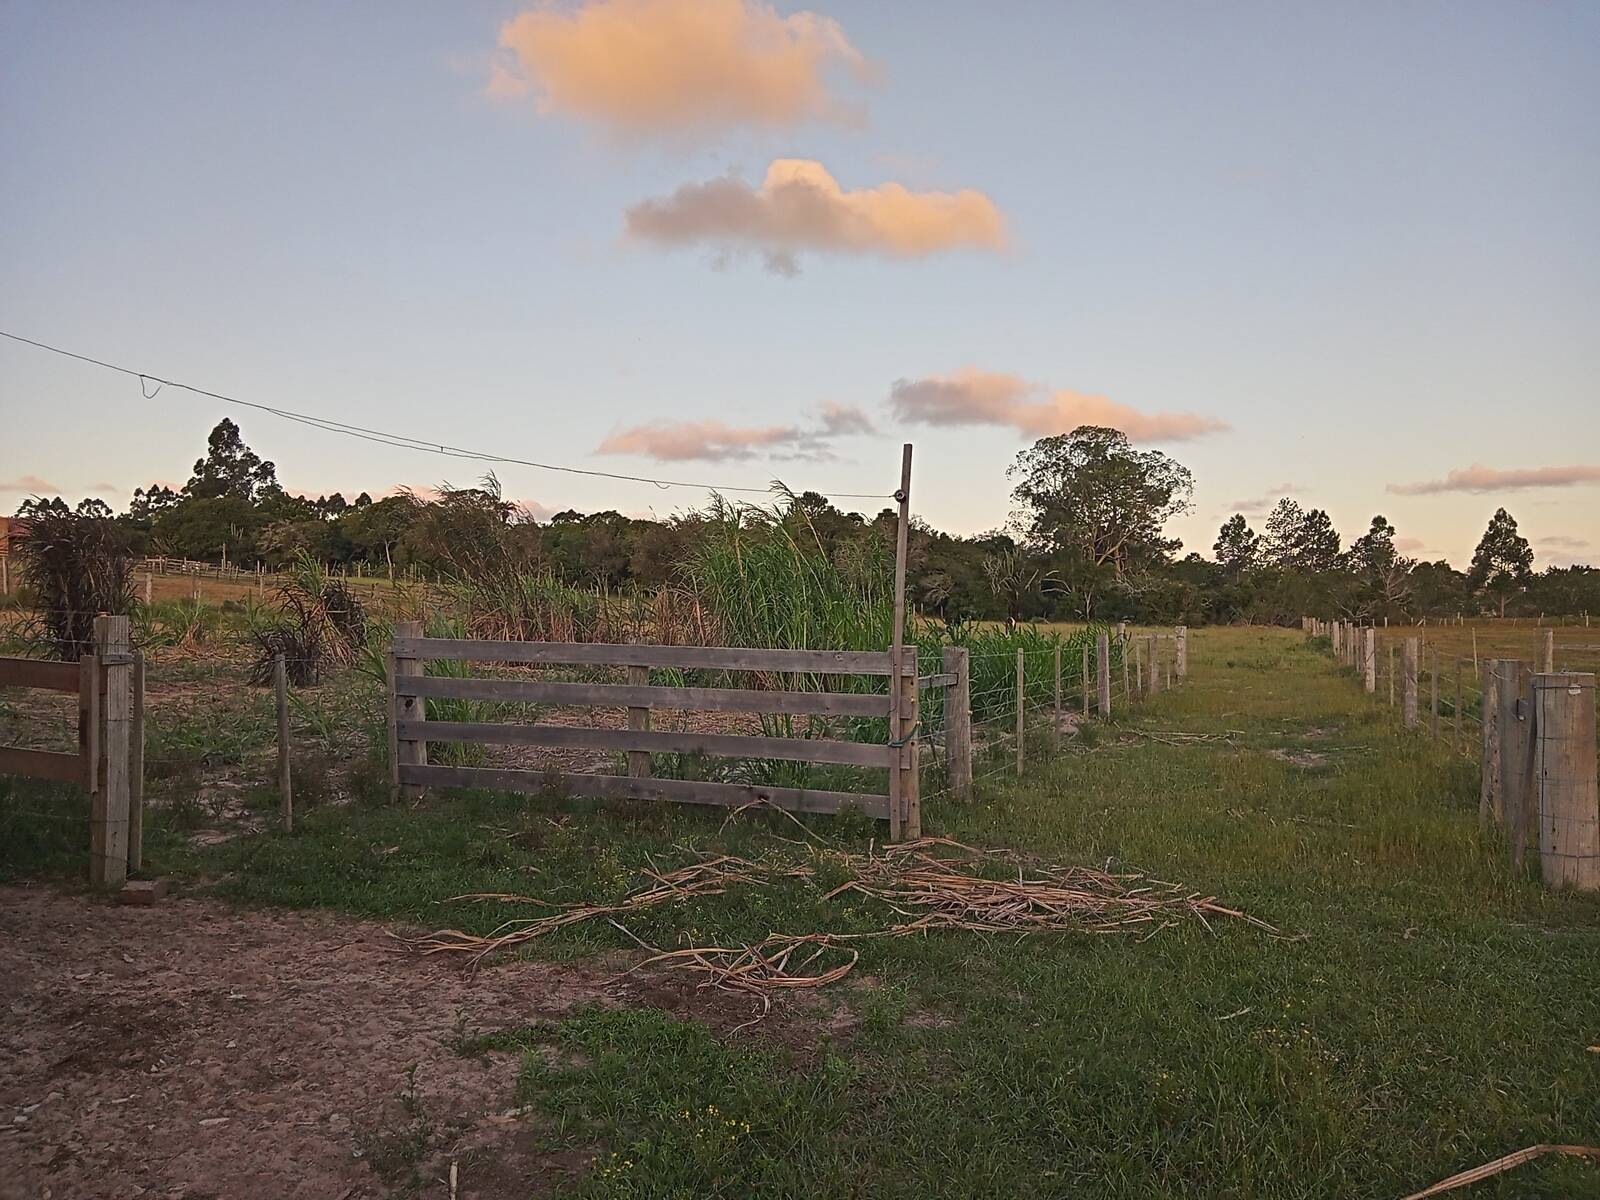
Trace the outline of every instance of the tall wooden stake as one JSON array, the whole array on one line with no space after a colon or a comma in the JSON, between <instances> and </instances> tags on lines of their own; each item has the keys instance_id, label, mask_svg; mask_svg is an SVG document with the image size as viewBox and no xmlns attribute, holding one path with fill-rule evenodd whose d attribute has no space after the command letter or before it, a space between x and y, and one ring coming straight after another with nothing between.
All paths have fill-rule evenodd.
<instances>
[{"instance_id":1,"label":"tall wooden stake","mask_svg":"<svg viewBox=\"0 0 1600 1200\"><path fill-rule=\"evenodd\" d=\"M1600 890L1600 793L1597 789L1596 730L1596 676L1591 673L1545 673L1536 677L1532 688L1536 707L1533 775L1539 789L1536 803L1530 796L1530 808L1537 814L1539 830L1537 837L1544 881L1551 886L1572 885L1584 890Z\"/></svg>"},{"instance_id":2,"label":"tall wooden stake","mask_svg":"<svg viewBox=\"0 0 1600 1200\"><path fill-rule=\"evenodd\" d=\"M1110 661L1110 639L1108 634L1103 631L1098 634L1096 648L1098 711L1103 720L1110 716L1112 707Z\"/></svg>"},{"instance_id":3,"label":"tall wooden stake","mask_svg":"<svg viewBox=\"0 0 1600 1200\"><path fill-rule=\"evenodd\" d=\"M281 820L284 832L292 832L293 820L292 777L287 673L285 656L279 652L274 658L274 678L277 724L278 745L277 749Z\"/></svg>"},{"instance_id":4,"label":"tall wooden stake","mask_svg":"<svg viewBox=\"0 0 1600 1200\"><path fill-rule=\"evenodd\" d=\"M1015 762L1016 773L1019 777L1023 774L1024 762L1025 669L1024 652L1020 647L1016 654L1016 703L1015 736L1016 741Z\"/></svg>"},{"instance_id":5,"label":"tall wooden stake","mask_svg":"<svg viewBox=\"0 0 1600 1200\"><path fill-rule=\"evenodd\" d=\"M903 738L902 664L904 648L905 586L913 447L911 443L903 443L900 487L894 495L898 503L892 639L890 655L891 681L889 689L891 740ZM901 840L905 818L902 771L891 768L889 775L889 800L890 839L896 842Z\"/></svg>"}]
</instances>

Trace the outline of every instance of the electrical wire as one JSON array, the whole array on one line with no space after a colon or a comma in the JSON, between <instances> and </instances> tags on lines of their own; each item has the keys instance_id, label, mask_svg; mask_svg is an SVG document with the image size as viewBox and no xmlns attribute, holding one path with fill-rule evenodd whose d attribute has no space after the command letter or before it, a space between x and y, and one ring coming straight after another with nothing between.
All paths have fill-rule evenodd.
<instances>
[{"instance_id":1,"label":"electrical wire","mask_svg":"<svg viewBox=\"0 0 1600 1200\"><path fill-rule=\"evenodd\" d=\"M2 337L137 379L145 399L153 399L162 387L173 387L233 405L248 408L324 431L392 447L493 464L514 465L555 472L613 480L651 484L662 489L677 487L720 492L769 495L778 484L765 487L727 486L698 482L640 476L540 462L471 450L442 443L336 421L332 419L258 403L134 369L2 330ZM833 499L895 499L893 493L818 493ZM148 384L157 385L154 392L148 390Z\"/></svg>"}]
</instances>

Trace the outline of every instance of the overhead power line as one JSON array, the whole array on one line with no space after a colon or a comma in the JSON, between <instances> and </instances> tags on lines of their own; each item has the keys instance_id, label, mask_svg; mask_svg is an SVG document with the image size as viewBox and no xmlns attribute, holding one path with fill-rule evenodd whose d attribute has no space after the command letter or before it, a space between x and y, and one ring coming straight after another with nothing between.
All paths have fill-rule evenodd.
<instances>
[{"instance_id":1,"label":"overhead power line","mask_svg":"<svg viewBox=\"0 0 1600 1200\"><path fill-rule=\"evenodd\" d=\"M114 363L2 330L2 337L137 379L146 399L152 399L162 387L172 387L230 404L252 409L327 432L394 447L491 464L514 465L555 472L613 480L651 484L660 488L682 487L709 491L768 495L773 487L728 486L708 483L648 477L541 462L462 448L435 441L354 425L314 415L250 401ZM894 494L818 492L833 499L894 499ZM148 384L155 384L156 391L147 390Z\"/></svg>"}]
</instances>

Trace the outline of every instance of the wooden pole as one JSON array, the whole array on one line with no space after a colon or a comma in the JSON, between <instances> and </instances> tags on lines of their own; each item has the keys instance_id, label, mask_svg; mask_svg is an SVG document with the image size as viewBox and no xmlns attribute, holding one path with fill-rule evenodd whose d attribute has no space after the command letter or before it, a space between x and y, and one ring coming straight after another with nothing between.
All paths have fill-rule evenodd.
<instances>
[{"instance_id":1,"label":"wooden pole","mask_svg":"<svg viewBox=\"0 0 1600 1200\"><path fill-rule=\"evenodd\" d=\"M1364 689L1368 694L1375 694L1377 666L1376 653L1376 628L1368 627L1363 631L1362 648L1362 666Z\"/></svg>"},{"instance_id":2,"label":"wooden pole","mask_svg":"<svg viewBox=\"0 0 1600 1200\"><path fill-rule=\"evenodd\" d=\"M945 693L946 756L951 788L961 798L970 799L972 788L972 759L969 650L965 647L947 646L943 649L943 672L954 676L954 682Z\"/></svg>"},{"instance_id":3,"label":"wooden pole","mask_svg":"<svg viewBox=\"0 0 1600 1200\"><path fill-rule=\"evenodd\" d=\"M1157 636L1153 634L1148 636L1148 679L1147 692L1151 695L1156 694L1160 689L1159 661Z\"/></svg>"},{"instance_id":4,"label":"wooden pole","mask_svg":"<svg viewBox=\"0 0 1600 1200\"><path fill-rule=\"evenodd\" d=\"M1536 676L1533 682L1536 714L1534 778L1538 781L1538 841L1543 879L1548 886L1572 886L1585 890L1600 890L1600 791L1597 787L1596 729L1596 676L1592 673L1545 673Z\"/></svg>"},{"instance_id":5,"label":"wooden pole","mask_svg":"<svg viewBox=\"0 0 1600 1200\"><path fill-rule=\"evenodd\" d=\"M1481 678L1481 673L1479 667L1479 663L1476 633L1476 628L1471 629L1472 645L1472 654L1474 675L1475 679Z\"/></svg>"},{"instance_id":6,"label":"wooden pole","mask_svg":"<svg viewBox=\"0 0 1600 1200\"><path fill-rule=\"evenodd\" d=\"M153 585L153 573L147 570L144 576L143 592L144 602L147 606L152 603Z\"/></svg>"},{"instance_id":7,"label":"wooden pole","mask_svg":"<svg viewBox=\"0 0 1600 1200\"><path fill-rule=\"evenodd\" d=\"M905 805L904 835L908 840L916 840L922 836L920 805L920 752L918 727L919 719L920 697L918 681L916 647L910 646L905 648L912 669L901 674L899 682L902 693L900 712L903 727L897 738L903 743L900 750L901 762L900 773L902 777L901 790Z\"/></svg>"},{"instance_id":8,"label":"wooden pole","mask_svg":"<svg viewBox=\"0 0 1600 1200\"><path fill-rule=\"evenodd\" d=\"M1396 699L1396 681L1395 644L1391 641L1388 645L1388 701L1391 708L1395 707Z\"/></svg>"},{"instance_id":9,"label":"wooden pole","mask_svg":"<svg viewBox=\"0 0 1600 1200\"><path fill-rule=\"evenodd\" d=\"M1438 648L1432 648L1429 668L1431 713L1430 728L1431 740L1438 742L1440 734L1439 673L1440 656Z\"/></svg>"},{"instance_id":10,"label":"wooden pole","mask_svg":"<svg viewBox=\"0 0 1600 1200\"><path fill-rule=\"evenodd\" d=\"M898 503L892 638L890 655L891 685L889 689L891 738L899 738L903 725L901 680L904 646L905 586L913 447L909 442L902 446L901 481L895 497ZM891 769L889 773L889 816L891 841L901 840L905 814L905 798L902 793L903 772Z\"/></svg>"},{"instance_id":11,"label":"wooden pole","mask_svg":"<svg viewBox=\"0 0 1600 1200\"><path fill-rule=\"evenodd\" d=\"M1501 808L1510 843L1513 865L1519 868L1523 865L1530 832L1535 823L1529 820L1528 806L1529 782L1528 772L1531 762L1531 714L1524 702L1526 675L1523 663L1515 658L1498 660L1498 682L1500 790Z\"/></svg>"},{"instance_id":12,"label":"wooden pole","mask_svg":"<svg viewBox=\"0 0 1600 1200\"><path fill-rule=\"evenodd\" d=\"M1144 689L1145 679L1142 657L1142 644L1139 638L1131 638L1129 644L1133 652L1133 680L1136 691L1142 694Z\"/></svg>"},{"instance_id":13,"label":"wooden pole","mask_svg":"<svg viewBox=\"0 0 1600 1200\"><path fill-rule=\"evenodd\" d=\"M1452 747L1458 754L1463 751L1463 684L1464 660L1458 657L1455 661L1455 681L1453 713Z\"/></svg>"},{"instance_id":14,"label":"wooden pole","mask_svg":"<svg viewBox=\"0 0 1600 1200\"><path fill-rule=\"evenodd\" d=\"M278 743L277 750L281 821L284 832L293 832L293 807L287 670L285 656L280 652L274 658L274 679Z\"/></svg>"},{"instance_id":15,"label":"wooden pole","mask_svg":"<svg viewBox=\"0 0 1600 1200\"><path fill-rule=\"evenodd\" d=\"M1419 639L1415 637L1407 637L1404 642L1403 723L1406 728L1414 728L1419 721L1418 686L1419 662L1420 651Z\"/></svg>"},{"instance_id":16,"label":"wooden pole","mask_svg":"<svg viewBox=\"0 0 1600 1200\"><path fill-rule=\"evenodd\" d=\"M395 750L391 780L396 799L414 799L421 795L421 787L400 783L400 772L403 767L427 765L426 741L411 739L399 739L392 723L391 742ZM426 698L396 695L391 690L390 721L426 721ZM424 674L424 664L419 660L395 653L392 657L395 679ZM423 636L423 624L418 621L399 621L394 624L394 638L418 638Z\"/></svg>"},{"instance_id":17,"label":"wooden pole","mask_svg":"<svg viewBox=\"0 0 1600 1200\"><path fill-rule=\"evenodd\" d=\"M1187 646L1188 626L1180 625L1175 628L1176 666L1176 675L1180 682L1185 681L1188 673L1188 663Z\"/></svg>"},{"instance_id":18,"label":"wooden pole","mask_svg":"<svg viewBox=\"0 0 1600 1200\"><path fill-rule=\"evenodd\" d=\"M1543 673L1554 673L1555 669L1554 639L1555 635L1553 628L1548 628L1543 631L1542 648Z\"/></svg>"},{"instance_id":19,"label":"wooden pole","mask_svg":"<svg viewBox=\"0 0 1600 1200\"><path fill-rule=\"evenodd\" d=\"M1081 648L1080 683L1082 698L1082 715L1085 720L1089 718L1091 709L1090 690L1090 673L1091 659L1089 643L1086 638Z\"/></svg>"},{"instance_id":20,"label":"wooden pole","mask_svg":"<svg viewBox=\"0 0 1600 1200\"><path fill-rule=\"evenodd\" d=\"M119 884L126 879L129 855L129 749L130 743L133 657L131 651L129 619L126 615L103 615L95 618L95 689L104 688L104 710L99 714L103 732L98 755L103 761L103 772L91 806L91 882L103 884Z\"/></svg>"},{"instance_id":21,"label":"wooden pole","mask_svg":"<svg viewBox=\"0 0 1600 1200\"><path fill-rule=\"evenodd\" d=\"M1098 634L1096 649L1098 708L1099 714L1103 719L1110 716L1112 709L1109 635L1103 630Z\"/></svg>"},{"instance_id":22,"label":"wooden pole","mask_svg":"<svg viewBox=\"0 0 1600 1200\"><path fill-rule=\"evenodd\" d=\"M1019 648L1016 654L1016 666L1015 769L1018 776L1022 776L1024 765L1024 716L1025 706L1024 651Z\"/></svg>"},{"instance_id":23,"label":"wooden pole","mask_svg":"<svg viewBox=\"0 0 1600 1200\"><path fill-rule=\"evenodd\" d=\"M1053 736L1058 739L1060 734L1062 714L1062 648L1059 639L1054 645L1054 697Z\"/></svg>"},{"instance_id":24,"label":"wooden pole","mask_svg":"<svg viewBox=\"0 0 1600 1200\"><path fill-rule=\"evenodd\" d=\"M651 753L647 751L627 751L627 773L630 778L649 778L652 774ZM629 731L649 731L651 727L651 709L647 706L629 706L627 715ZM650 671L648 666L630 665L626 667L626 682L633 686L648 686L650 681Z\"/></svg>"},{"instance_id":25,"label":"wooden pole","mask_svg":"<svg viewBox=\"0 0 1600 1200\"><path fill-rule=\"evenodd\" d=\"M1499 730L1498 677L1497 663L1492 660L1482 680L1481 707L1481 776L1479 818L1481 827L1486 830L1493 824L1499 824L1503 819L1503 808L1500 790L1500 753Z\"/></svg>"},{"instance_id":26,"label":"wooden pole","mask_svg":"<svg viewBox=\"0 0 1600 1200\"><path fill-rule=\"evenodd\" d=\"M0 556L0 594L9 593L10 589L9 580L9 555L4 556Z\"/></svg>"},{"instance_id":27,"label":"wooden pole","mask_svg":"<svg viewBox=\"0 0 1600 1200\"><path fill-rule=\"evenodd\" d=\"M144 723L145 661L142 652L135 654L132 678L130 749L130 790L129 813L128 868L131 874L142 869L142 832L144 801L145 734Z\"/></svg>"}]
</instances>

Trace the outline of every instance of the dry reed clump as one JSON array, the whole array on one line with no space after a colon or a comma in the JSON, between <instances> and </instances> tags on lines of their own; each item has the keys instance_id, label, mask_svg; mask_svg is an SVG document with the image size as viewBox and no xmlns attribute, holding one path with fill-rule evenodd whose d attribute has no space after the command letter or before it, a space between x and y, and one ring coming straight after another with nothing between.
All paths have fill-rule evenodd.
<instances>
[{"instance_id":1,"label":"dry reed clump","mask_svg":"<svg viewBox=\"0 0 1600 1200\"><path fill-rule=\"evenodd\" d=\"M568 904L545 916L506 922L485 936L441 929L410 942L421 953L466 952L474 966L490 955L584 920L606 918L652 954L632 969L657 964L702 975L701 986L748 994L761 1000L763 1015L781 990L827 986L847 976L860 957L851 943L868 938L911 936L949 928L987 933L1142 932L1149 937L1188 918L1211 930L1210 917L1233 917L1275 934L1273 926L1178 884L1135 873L1047 863L1006 849L979 849L945 838L930 837L862 855L819 846L813 863L768 864L721 854L667 873L644 872L651 883L612 905ZM898 917L873 930L845 933L774 934L754 945L690 947L669 952L642 942L614 919L627 913L698 896L722 894L732 886L762 884L782 878L812 880L824 862L832 872L841 869L850 877L822 897L826 900L852 891L877 901ZM547 904L536 899L505 894L477 894L453 898Z\"/></svg>"}]
</instances>

